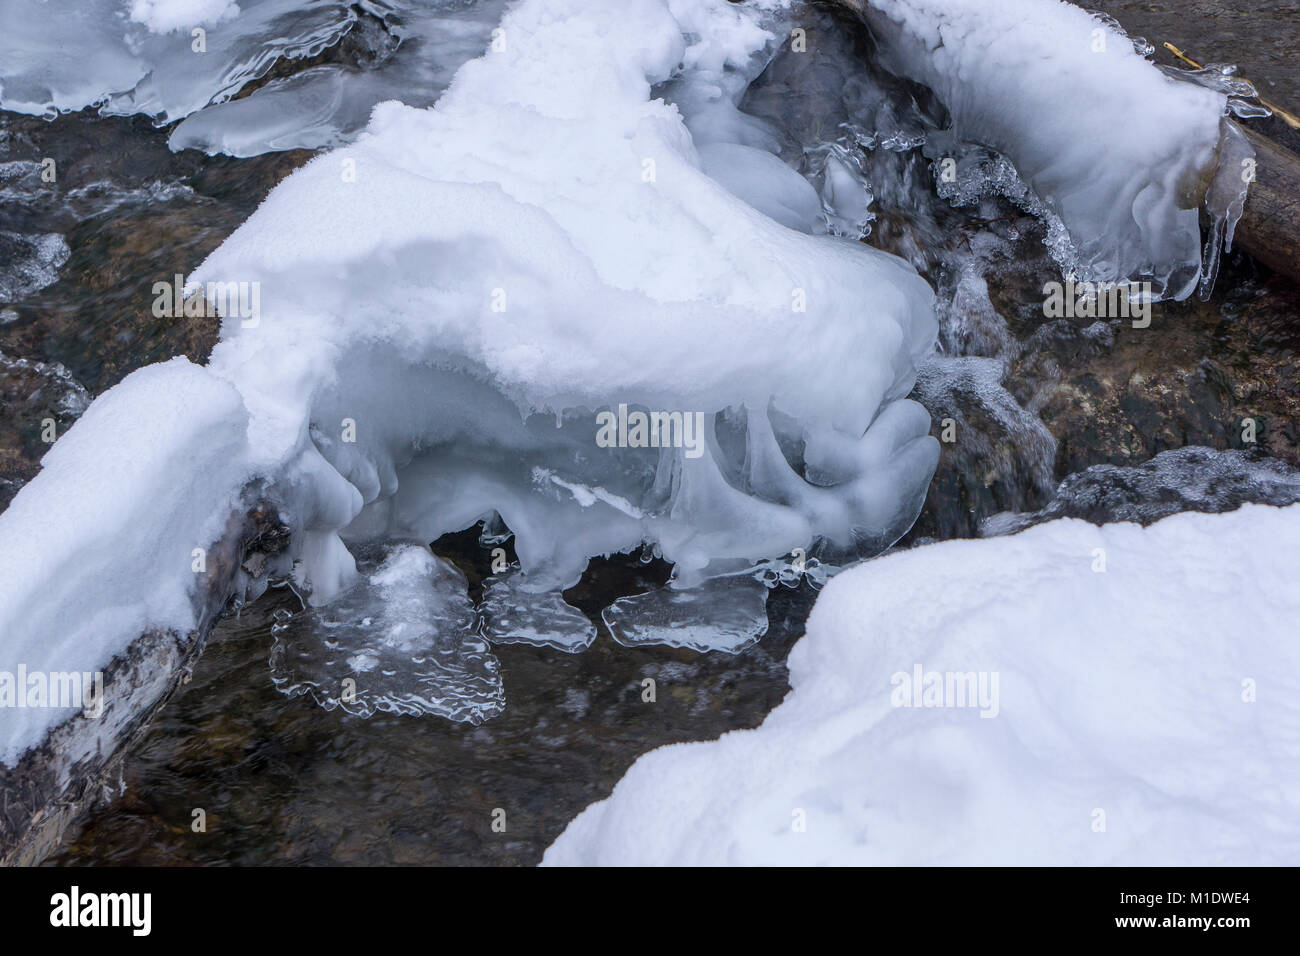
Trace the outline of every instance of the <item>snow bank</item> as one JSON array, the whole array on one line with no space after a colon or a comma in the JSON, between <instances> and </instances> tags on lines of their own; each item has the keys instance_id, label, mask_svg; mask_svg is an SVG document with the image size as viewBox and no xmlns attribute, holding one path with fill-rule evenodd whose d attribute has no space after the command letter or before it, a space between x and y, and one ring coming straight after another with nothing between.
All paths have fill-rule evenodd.
<instances>
[{"instance_id":1,"label":"snow bank","mask_svg":"<svg viewBox=\"0 0 1300 956\"><path fill-rule=\"evenodd\" d=\"M191 629L196 624L192 596L201 576L195 570L195 548L205 549L217 539L248 477L247 418L239 394L228 384L180 357L133 373L94 403L43 458L41 474L21 490L0 517L0 672L92 672L100 670L133 639L149 628ZM0 708L0 762L10 764L47 730L78 710L11 705Z\"/></svg>"},{"instance_id":2,"label":"snow bank","mask_svg":"<svg viewBox=\"0 0 1300 956\"><path fill-rule=\"evenodd\" d=\"M1300 653L1294 637L1300 603L1291 564L1300 542L1300 507L1248 506L1226 515L1176 515L1148 527L1053 521L1012 537L944 543L890 555L841 574L824 590L790 659L791 693L760 727L708 742L663 747L640 758L610 796L578 816L545 855L546 864L893 864L1286 865L1300 857ZM911 679L919 666L924 674L972 674L988 694L983 706L913 706ZM931 697L922 678L919 703Z\"/></svg>"},{"instance_id":3,"label":"snow bank","mask_svg":"<svg viewBox=\"0 0 1300 956\"><path fill-rule=\"evenodd\" d=\"M1065 268L1090 281L1151 281L1156 294L1186 298L1201 279L1202 254L1198 210L1206 201L1212 216L1226 223L1228 240L1247 188L1240 161L1250 156L1249 146L1230 136L1221 142L1222 120L1228 108L1225 94L1165 75L1110 23L1060 0L849 0L862 13L879 40L881 53L890 69L930 87L949 110L955 141L981 144L1003 153L1068 235L1058 235L1055 252ZM953 157L940 146L934 158Z\"/></svg>"}]
</instances>

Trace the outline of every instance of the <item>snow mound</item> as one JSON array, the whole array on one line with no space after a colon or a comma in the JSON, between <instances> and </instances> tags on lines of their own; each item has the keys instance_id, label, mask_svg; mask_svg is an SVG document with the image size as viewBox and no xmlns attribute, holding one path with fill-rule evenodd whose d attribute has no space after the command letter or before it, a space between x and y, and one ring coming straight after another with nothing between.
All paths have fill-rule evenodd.
<instances>
[{"instance_id":1,"label":"snow mound","mask_svg":"<svg viewBox=\"0 0 1300 956\"><path fill-rule=\"evenodd\" d=\"M222 338L205 370L178 361L137 373L95 403L0 520L0 566L17 576L2 608L7 657L53 667L73 658L98 665L149 627L190 627L191 549L208 545L245 482L258 478L293 533L291 552L277 558L319 607L361 583L349 544L388 539L427 542L485 519L513 531L518 570L494 582L491 597L514 593L551 618L496 613L515 632L488 636L560 642L579 616L559 599L592 557L651 544L675 565L678 588L750 569L823 538L846 549L886 547L912 524L938 454L923 409L904 399L936 335L931 291L911 267L888 255L817 231L819 210L790 205L792 229L737 196L796 195L800 177L782 164L746 154L744 174L722 186L708 176L682 111L650 93L669 79L721 144L747 130L734 105L771 51L764 4L536 1L516 5L499 25L505 43L466 65L434 110L384 103L356 145L320 157L285 180L190 280L224 310ZM633 424L600 441L613 415L659 417L653 439ZM40 739L1 713L9 754ZM624 640L645 640L625 621Z\"/></svg>"},{"instance_id":2,"label":"snow mound","mask_svg":"<svg viewBox=\"0 0 1300 956\"><path fill-rule=\"evenodd\" d=\"M1293 635L1300 602L1290 567L1300 541L1300 509L1250 505L1227 515L1178 514L1145 528L1130 523L1097 527L1074 519L1051 522L1010 537L942 543L880 558L840 575L824 590L789 661L792 692L758 729L729 733L716 741L663 747L640 758L607 798L580 814L546 853L545 864L877 864L1286 865L1300 854L1300 652Z\"/></svg>"},{"instance_id":3,"label":"snow mound","mask_svg":"<svg viewBox=\"0 0 1300 956\"><path fill-rule=\"evenodd\" d=\"M721 186L710 175L688 128L693 115L709 114L714 147L773 38L758 26L762 11L721 2L600 4L553 1L518 5L500 24L505 46L467 64L433 111L382 103L360 140L295 172L191 277L192 284L250 283L261 289L262 314L256 325L228 319L210 365L245 396L266 458L323 457L341 478L319 493L336 519L311 529L353 540L379 536L429 541L495 514L514 532L521 570L533 591L557 591L576 583L589 557L653 544L686 585L827 539L847 548L863 540L883 548L911 525L938 453L923 409L903 400L936 336L931 291L909 265L857 243L814 233L818 208L778 223L737 195L781 194L803 179L771 155L741 144L743 174ZM623 425L602 444L602 415L659 415L680 425L650 439ZM304 563L318 599L328 599L340 546ZM690 110L651 97L651 85L671 79Z\"/></svg>"}]
</instances>

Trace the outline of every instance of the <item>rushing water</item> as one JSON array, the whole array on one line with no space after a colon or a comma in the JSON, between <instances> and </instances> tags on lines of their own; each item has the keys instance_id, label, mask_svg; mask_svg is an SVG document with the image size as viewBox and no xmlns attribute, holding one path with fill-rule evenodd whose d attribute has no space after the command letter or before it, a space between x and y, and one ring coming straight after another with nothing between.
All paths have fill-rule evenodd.
<instances>
[{"instance_id":1,"label":"rushing water","mask_svg":"<svg viewBox=\"0 0 1300 956\"><path fill-rule=\"evenodd\" d=\"M126 760L119 785L51 863L534 863L564 825L589 802L604 797L637 755L667 742L705 739L758 722L786 693L784 658L816 595L809 586L775 589L768 603L769 631L761 642L735 655L616 645L598 619L601 607L662 581L664 568L629 558L597 563L570 598L601 630L584 655L514 645L493 648L507 696L503 712L479 725L380 712L366 718L280 692L271 664L278 620L303 614L291 592L275 590L218 626L193 674ZM1090 464L1132 464L1180 444L1233 445L1226 427L1240 399L1265 420L1284 420L1297 404L1293 373L1295 292L1239 258L1229 262L1213 301L1161 307L1156 322L1180 323L1173 352L1118 329L1044 328L1039 288L1054 272L1039 223L999 199L957 209L927 193L927 164L916 148L935 107L862 64L871 43L836 14L810 10L803 16L826 40L818 63L780 56L746 98L745 109L772 122L786 136L781 155L820 187L829 227L907 257L936 286L943 311L942 354L923 372L917 394L935 418L935 435L950 417L971 437L945 453L914 538L971 535L993 513L1044 507L1057 480ZM22 248L60 278L26 291L0 315L0 352L39 359L99 393L137 366L180 352L200 361L216 337L211 326L150 318L145 277L187 272L244 219L272 184L308 157L304 152L269 154L244 161L168 151L166 134L137 119L64 116L52 123L2 114L0 163L24 154L59 158L61 190L0 193L0 233L64 236L68 252ZM1097 2L1098 6L1158 45L1167 39L1206 60L1238 60L1248 76L1294 109L1300 99L1294 69L1296 5L1283 3L1246 13L1246 3ZM471 534L441 541L437 550L460 567L477 598L489 557ZM0 477L29 478L42 447L14 413L0 431L22 459ZM1080 429L1069 400L1096 385L1096 405L1115 414ZM846 218L834 196L858 188L871 190L873 218ZM1163 375L1187 397L1158 408L1140 383ZM1292 432L1267 430L1270 451L1295 460L1300 443ZM199 809L206 814L206 832L192 828ZM865 86L848 87L845 75L865 76Z\"/></svg>"}]
</instances>

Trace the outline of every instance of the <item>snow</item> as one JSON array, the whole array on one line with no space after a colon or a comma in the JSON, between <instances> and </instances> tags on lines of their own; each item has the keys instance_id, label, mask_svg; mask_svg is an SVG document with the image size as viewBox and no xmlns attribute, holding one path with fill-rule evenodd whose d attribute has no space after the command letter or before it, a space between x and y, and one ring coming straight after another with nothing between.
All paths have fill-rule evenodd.
<instances>
[{"instance_id":1,"label":"snow","mask_svg":"<svg viewBox=\"0 0 1300 956\"><path fill-rule=\"evenodd\" d=\"M474 15L424 24L467 61L443 93L438 69L414 105L380 102L356 142L320 156L292 175L190 276L191 284L256 283L259 316L228 315L207 369L179 360L136 373L91 406L0 520L3 658L61 670L99 667L147 627L192 627L190 551L213 542L239 490L254 476L267 480L291 529L297 583L318 607L361 582L351 548L382 539L427 542L485 519L513 531L518 567L492 580L498 643L523 638L575 650L591 642L591 627L557 595L576 582L591 557L648 545L675 566L673 589L609 609L619 641L710 646L694 615L708 610L710 589L742 592L716 646L740 650L767 620L752 578L782 556L823 542L847 554L878 552L908 530L939 455L924 408L905 399L936 339L932 291L907 263L825 230L817 191L777 158L771 129L736 106L788 30L781 0L734 4L721 0L522 0L489 33ZM1173 91L1145 61L1121 61L1109 86L1085 69L1048 14L1001 47L965 0L942 9L889 1L917 36L952 39L941 59L902 59L952 96L949 69L972 87L957 116L980 135L993 134L1085 242L1129 234L1091 211L1107 188L1142 201L1138 225L1181 235L1171 182L1199 165L1223 104L1219 93ZM345 3L241 0L240 15L209 30L207 53L195 61L185 30L151 35L118 4L89 0L49 38L43 3L11 0L14 27L0 43L7 64L0 106L37 112L78 108L112 93L104 110L178 120L227 97L280 56L309 56L360 23ZM1062 101L1035 94L991 114L987 107L1029 77L1050 86L1057 70L1088 83L1085 117L1110 114L1149 94L1168 111L1168 137L1129 137L1113 151L1059 149L1077 135ZM598 412L619 407L705 418L704 448L599 447ZM50 725L31 713L0 715L6 761ZM160 31L176 16L223 16L216 4L149 6L145 20ZM218 123L192 143L239 139L238 151L257 151L263 133L241 139ZM253 118L283 145L301 133L232 110L231 126ZM314 117L313 144L345 135L334 119ZM1083 184L1078 196L1044 159L1047 148ZM989 23L1006 25L1027 1L994 5ZM1165 258L1143 252L1130 265L1165 268ZM1075 31L1077 13L1059 10L1059 23Z\"/></svg>"},{"instance_id":2,"label":"snow","mask_svg":"<svg viewBox=\"0 0 1300 956\"><path fill-rule=\"evenodd\" d=\"M430 540L496 512L515 533L521 569L533 590L560 591L576 582L589 557L652 542L686 582L779 555L819 538L894 540L912 520L938 452L923 411L903 400L936 334L931 291L908 265L851 241L813 233L812 214L777 222L735 194L786 195L792 178L818 206L810 186L773 156L747 163L726 189L710 178L678 106L650 98L652 85L673 78L684 99L713 116L725 115L761 64L771 35L753 26L762 11L723 3L594 5L553 0L515 6L500 24L503 47L467 64L433 111L381 103L360 140L295 172L190 278L192 283L258 282L264 314L255 329L227 321L210 367L237 385L254 418L255 440L269 460L318 453L353 487L333 489L336 520L318 523L320 532ZM704 448L598 448L596 413L624 405L708 420ZM806 442L806 458L836 472L835 487L813 487L781 455L774 419ZM744 460L732 460L713 434L712 418L727 409L743 414ZM331 570L309 560L304 571L323 600ZM343 421L356 422L355 443L339 437ZM533 481L538 466L556 480Z\"/></svg>"},{"instance_id":3,"label":"snow","mask_svg":"<svg viewBox=\"0 0 1300 956\"><path fill-rule=\"evenodd\" d=\"M247 420L238 392L205 370L179 358L137 371L96 401L43 458L39 477L20 490L0 519L0 671L15 673L21 663L30 671L98 671L147 627L172 627L184 633L196 624L190 595L201 576L195 573L193 549L209 547L219 536L248 475ZM66 709L7 708L0 711L0 761L10 764L47 729L70 715Z\"/></svg>"},{"instance_id":4,"label":"snow","mask_svg":"<svg viewBox=\"0 0 1300 956\"><path fill-rule=\"evenodd\" d=\"M887 67L931 88L950 112L955 140L994 148L1012 160L1019 175L1068 232L1057 252L1065 267L1092 281L1150 281L1156 293L1183 299L1197 287L1202 263L1198 207L1220 159L1220 134L1228 100L1222 93L1169 77L1137 51L1131 39L1078 7L1058 0L856 0L878 39ZM1228 186L1209 212L1222 221L1246 187L1236 155L1226 156L1218 175Z\"/></svg>"},{"instance_id":5,"label":"snow","mask_svg":"<svg viewBox=\"0 0 1300 956\"><path fill-rule=\"evenodd\" d=\"M663 747L640 758L606 799L580 814L545 854L545 864L879 864L1286 865L1300 856L1300 651L1294 639L1300 596L1293 584L1292 558L1300 544L1300 509L1249 505L1224 515L1181 514L1144 527L1057 520L1010 537L940 543L882 557L839 575L826 587L789 659L791 692L759 729L729 733L716 741ZM997 693L994 707L916 706L907 686L919 666L925 672L973 674Z\"/></svg>"},{"instance_id":6,"label":"snow","mask_svg":"<svg viewBox=\"0 0 1300 956\"><path fill-rule=\"evenodd\" d=\"M239 14L241 8L232 0L132 0L130 7L130 20L145 25L151 33L160 34L214 25L233 18Z\"/></svg>"}]
</instances>

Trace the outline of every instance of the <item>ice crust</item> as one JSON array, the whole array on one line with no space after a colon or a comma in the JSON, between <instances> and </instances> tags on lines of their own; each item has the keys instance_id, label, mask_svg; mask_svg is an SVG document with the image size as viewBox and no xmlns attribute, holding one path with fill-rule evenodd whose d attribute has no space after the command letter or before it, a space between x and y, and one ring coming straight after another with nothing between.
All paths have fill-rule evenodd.
<instances>
[{"instance_id":1,"label":"ice crust","mask_svg":"<svg viewBox=\"0 0 1300 956\"><path fill-rule=\"evenodd\" d=\"M49 0L0 0L0 18L6 25L0 41L0 107L17 112L48 115L99 105L107 115L145 114L170 123L234 94L247 82L263 74L278 58L311 56L335 42L358 18L346 3L329 0L243 0L238 4L207 0L78 0L74 4ZM193 29L203 29L203 51L196 50Z\"/></svg>"},{"instance_id":2,"label":"ice crust","mask_svg":"<svg viewBox=\"0 0 1300 956\"><path fill-rule=\"evenodd\" d=\"M476 618L464 575L448 562L434 556L425 545L407 543L377 543L361 550L362 579L328 605L272 626L276 641L269 658L273 682L290 697L309 693L327 711L341 706L346 712L367 718L378 711L411 715L435 714L453 720L478 723L499 713L505 701L497 662L476 632Z\"/></svg>"},{"instance_id":3,"label":"ice crust","mask_svg":"<svg viewBox=\"0 0 1300 956\"><path fill-rule=\"evenodd\" d=\"M354 4L324 0L78 0L73 4L50 0L0 0L0 18L7 28L0 36L0 108L45 116L97 106L107 115L147 114L161 124L184 120L168 140L173 149L196 148L243 157L275 150L336 146L362 131L375 103L394 98L419 107L434 104L461 63L482 53L505 6L505 0L362 0ZM249 97L230 98L280 61L313 57L350 34L356 53L270 82ZM195 29L203 29L202 50L196 50ZM61 8L58 18L49 16L50 7Z\"/></svg>"},{"instance_id":4,"label":"ice crust","mask_svg":"<svg viewBox=\"0 0 1300 956\"><path fill-rule=\"evenodd\" d=\"M374 104L392 99L417 107L432 105L447 87L459 66L480 54L491 41L507 0L419 2L408 0L389 3L362 3L357 8L372 15L359 21L348 36L360 48L359 63L326 64L268 83L251 96L214 104L188 117L172 134L168 144L175 150L195 148L242 157L272 150L337 146L357 136L365 127Z\"/></svg>"},{"instance_id":5,"label":"ice crust","mask_svg":"<svg viewBox=\"0 0 1300 956\"><path fill-rule=\"evenodd\" d=\"M1056 520L1010 537L941 543L883 557L839 575L823 591L789 660L791 693L758 729L732 732L715 741L666 746L641 757L606 798L578 816L544 855L548 865L893 865L1288 865L1300 852L1300 654L1293 633L1300 602L1289 567L1300 541L1300 507L1246 506L1231 514L1176 514L1149 527ZM977 707L895 707L896 673L912 675L919 663L925 672L998 674L996 716L984 718ZM1105 572L1095 572L1097 548L1105 551Z\"/></svg>"}]
</instances>

